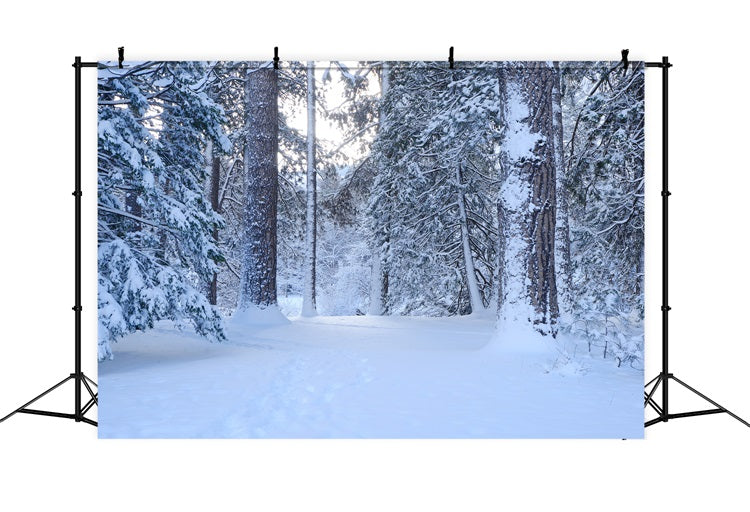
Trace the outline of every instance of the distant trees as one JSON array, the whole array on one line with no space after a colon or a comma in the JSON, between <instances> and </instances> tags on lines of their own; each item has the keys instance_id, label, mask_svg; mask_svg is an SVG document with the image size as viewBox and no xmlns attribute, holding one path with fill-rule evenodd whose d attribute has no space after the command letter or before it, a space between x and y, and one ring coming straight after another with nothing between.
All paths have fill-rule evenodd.
<instances>
[{"instance_id":1,"label":"distant trees","mask_svg":"<svg viewBox=\"0 0 750 512\"><path fill-rule=\"evenodd\" d=\"M449 70L444 64L414 63L394 70L381 109L381 119L373 153L380 166L371 193L369 215L377 246L388 251L382 265L388 278L388 311L393 313L458 314L483 311L491 300L494 262L493 236L496 232L492 195L497 183L494 177L493 132L496 128L493 111L497 111L497 88L495 78L490 74L474 70Z\"/></svg>"}]
</instances>

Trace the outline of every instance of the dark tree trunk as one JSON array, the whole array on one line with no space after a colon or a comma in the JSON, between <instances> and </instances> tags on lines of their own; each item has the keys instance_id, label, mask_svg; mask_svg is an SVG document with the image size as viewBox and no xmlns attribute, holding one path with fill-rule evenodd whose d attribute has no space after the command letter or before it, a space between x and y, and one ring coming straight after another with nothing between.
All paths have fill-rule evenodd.
<instances>
[{"instance_id":1,"label":"dark tree trunk","mask_svg":"<svg viewBox=\"0 0 750 512\"><path fill-rule=\"evenodd\" d=\"M138 196L137 192L133 191L129 191L126 195L125 200L126 211L137 217L142 217L142 210L141 205L137 202ZM140 231L142 227L141 223L136 220L132 220L132 227L130 227L130 231ZM127 222L131 222L130 220Z\"/></svg>"},{"instance_id":2,"label":"dark tree trunk","mask_svg":"<svg viewBox=\"0 0 750 512\"><path fill-rule=\"evenodd\" d=\"M246 195L244 212L241 280L237 310L245 310L252 306L264 308L277 302L276 279L278 165L277 161L278 141L277 103L278 99L277 72L272 67L248 68L245 86L245 122L246 138L244 152L244 166Z\"/></svg>"},{"instance_id":3,"label":"dark tree trunk","mask_svg":"<svg viewBox=\"0 0 750 512\"><path fill-rule=\"evenodd\" d=\"M167 235L168 232L165 230L160 230L159 240L159 244L155 254L157 261L164 265L170 265L167 257L169 250L169 239ZM166 178L164 186L164 194L169 196L171 189L171 181Z\"/></svg>"},{"instance_id":4,"label":"dark tree trunk","mask_svg":"<svg viewBox=\"0 0 750 512\"><path fill-rule=\"evenodd\" d=\"M213 211L219 212L219 199L220 177L220 160L218 156L212 156L211 164L210 200ZM209 287L209 302L213 305L217 305L217 273L214 271ZM215 242L218 244L219 237L218 232L218 227L214 226L212 235Z\"/></svg>"}]
</instances>

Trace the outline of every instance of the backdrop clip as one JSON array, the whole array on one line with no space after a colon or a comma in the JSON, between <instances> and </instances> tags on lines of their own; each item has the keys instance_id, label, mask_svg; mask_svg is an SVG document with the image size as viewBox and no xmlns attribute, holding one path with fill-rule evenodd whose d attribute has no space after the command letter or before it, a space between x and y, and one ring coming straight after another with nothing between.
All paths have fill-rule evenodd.
<instances>
[{"instance_id":1,"label":"backdrop clip","mask_svg":"<svg viewBox=\"0 0 750 512\"><path fill-rule=\"evenodd\" d=\"M278 51L278 47L274 47L274 56L273 61L274 65L274 69L279 69L279 62Z\"/></svg>"},{"instance_id":2,"label":"backdrop clip","mask_svg":"<svg viewBox=\"0 0 750 512\"><path fill-rule=\"evenodd\" d=\"M123 68L124 54L124 47L122 47L124 46L118 47L118 66L121 70Z\"/></svg>"},{"instance_id":3,"label":"backdrop clip","mask_svg":"<svg viewBox=\"0 0 750 512\"><path fill-rule=\"evenodd\" d=\"M454 48L452 45L449 50L449 65L450 69L454 69Z\"/></svg>"},{"instance_id":4,"label":"backdrop clip","mask_svg":"<svg viewBox=\"0 0 750 512\"><path fill-rule=\"evenodd\" d=\"M623 49L622 51L621 49L623 68L624 72L627 72L629 61L628 59L629 49Z\"/></svg>"}]
</instances>

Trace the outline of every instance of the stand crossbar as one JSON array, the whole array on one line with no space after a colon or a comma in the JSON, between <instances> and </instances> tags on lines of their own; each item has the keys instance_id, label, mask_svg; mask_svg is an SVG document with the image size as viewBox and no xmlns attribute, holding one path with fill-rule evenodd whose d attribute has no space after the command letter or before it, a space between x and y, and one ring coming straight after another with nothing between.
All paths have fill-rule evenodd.
<instances>
[{"instance_id":1,"label":"stand crossbar","mask_svg":"<svg viewBox=\"0 0 750 512\"><path fill-rule=\"evenodd\" d=\"M97 62L82 62L81 58L77 56L73 65L75 72L75 189L72 195L75 197L75 304L72 309L75 313L75 331L74 340L75 344L74 361L75 372L4 417L0 419L0 423L19 413L33 415L63 418L98 426L97 422L84 416L94 405L98 405L98 393L93 390L91 386L97 387L96 383L82 372L81 359L81 229L81 78L81 69L85 67L97 67ZM31 405L71 380L74 381L74 413L67 413L27 408ZM82 392L84 388L91 398L82 407Z\"/></svg>"},{"instance_id":2,"label":"stand crossbar","mask_svg":"<svg viewBox=\"0 0 750 512\"><path fill-rule=\"evenodd\" d=\"M664 56L661 62L647 62L645 67L656 67L662 70L662 226L662 370L657 376L645 385L644 400L644 408L650 407L657 413L658 417L645 422L646 427L672 419L726 413L750 428L750 423L720 405L708 397L679 379L669 372L668 357L669 346L668 327L668 314L671 309L668 299L668 203L671 193L668 189L668 69L673 66L669 61L668 57ZM674 381L709 403L716 408L676 413L669 413L669 381ZM661 385L661 406L656 402L655 395L657 390Z\"/></svg>"}]
</instances>

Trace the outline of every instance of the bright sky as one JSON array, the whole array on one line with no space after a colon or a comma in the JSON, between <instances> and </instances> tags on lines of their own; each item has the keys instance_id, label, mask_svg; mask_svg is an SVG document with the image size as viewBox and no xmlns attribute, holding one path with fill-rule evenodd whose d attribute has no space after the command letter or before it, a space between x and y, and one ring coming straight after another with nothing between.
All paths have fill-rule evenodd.
<instances>
[{"instance_id":1,"label":"bright sky","mask_svg":"<svg viewBox=\"0 0 750 512\"><path fill-rule=\"evenodd\" d=\"M345 132L332 122L324 118L322 110L323 104L332 109L340 105L344 100L344 85L342 81L344 75L336 64L328 61L317 61L315 74L316 80L316 91L319 98L317 107L316 126L316 136L319 146L329 150L338 147L346 138ZM367 95L380 96L380 85L378 75L372 70L367 67L360 67L358 62L341 62L352 75L363 74L368 82ZM304 100L293 107L289 105L285 105L286 113L290 125L306 136L307 130L307 107ZM341 147L339 151L345 159L348 166L364 156L359 150L357 142L364 140L371 140L374 136L375 131L371 130L352 142ZM331 78L324 82L324 77L327 73Z\"/></svg>"}]
</instances>

